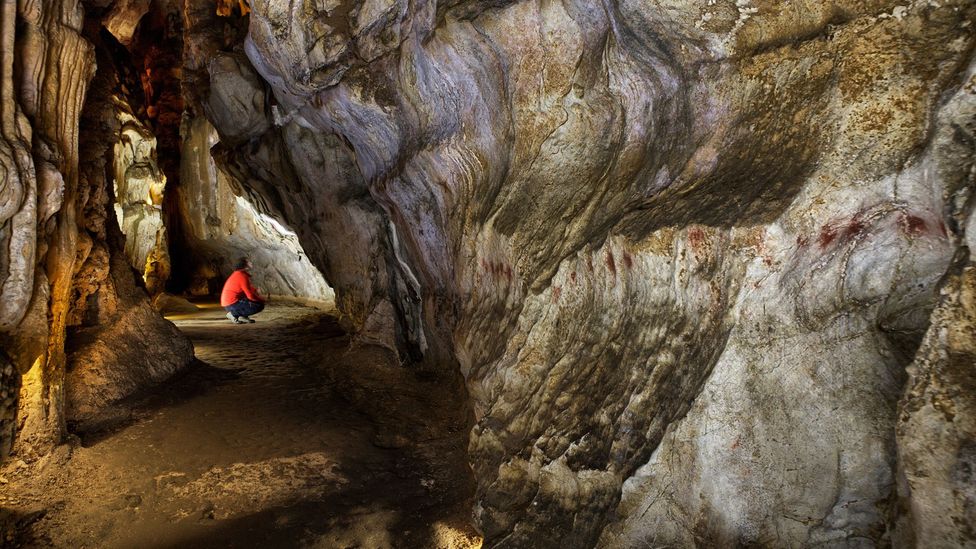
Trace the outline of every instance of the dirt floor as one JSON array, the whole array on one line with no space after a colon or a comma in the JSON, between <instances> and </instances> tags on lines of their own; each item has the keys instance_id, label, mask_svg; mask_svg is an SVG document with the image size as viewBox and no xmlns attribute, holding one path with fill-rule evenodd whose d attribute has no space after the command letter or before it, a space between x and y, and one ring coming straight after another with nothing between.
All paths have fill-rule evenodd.
<instances>
[{"instance_id":1,"label":"dirt floor","mask_svg":"<svg viewBox=\"0 0 976 549\"><path fill-rule=\"evenodd\" d=\"M0 547L179 547L468 548L482 545L469 520L473 483L465 460L466 428L463 406L457 400L458 380L393 365L386 351L372 347L349 348L349 341L329 312L298 303L278 301L248 325L232 325L216 305L205 305L199 313L172 318L193 341L199 361L173 379L150 391L121 402L99 426L75 432L69 444L34 464L13 461L0 470Z\"/></svg>"}]
</instances>

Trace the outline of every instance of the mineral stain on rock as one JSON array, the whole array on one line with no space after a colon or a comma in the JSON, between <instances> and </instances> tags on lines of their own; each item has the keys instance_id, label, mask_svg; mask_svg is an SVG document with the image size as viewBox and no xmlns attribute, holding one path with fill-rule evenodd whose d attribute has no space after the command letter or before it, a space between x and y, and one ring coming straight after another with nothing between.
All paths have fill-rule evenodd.
<instances>
[{"instance_id":1,"label":"mineral stain on rock","mask_svg":"<svg viewBox=\"0 0 976 549\"><path fill-rule=\"evenodd\" d=\"M150 306L150 298L168 293L203 296L228 273L227 255L253 255L274 294L334 301L347 338L307 364L309 373L344 352L369 354L355 375L334 369L337 391L362 406L370 452L437 451L434 441L451 440L445 479L415 468L381 467L380 480L415 476L424 492L473 481L473 493L455 499L489 547L784 546L963 546L976 543L969 470L976 424L972 394L973 236L976 10L975 2L684 0L401 2L60 0L6 5L1 25L4 82L0 143L0 358L2 393L0 453L20 460L40 480L43 462L81 468L83 457L65 458L63 442L95 425L119 424L116 406L187 367L212 341L198 332L187 338ZM339 507L268 516L319 489L352 490L328 543L438 546L442 530L386 529L405 510L352 501L380 495L357 488L366 470L342 470L318 447L286 455L256 455L184 473L190 481L158 490L193 501L173 514L221 524L242 508L293 535ZM377 411L397 412L397 398L419 399L427 379L431 400L454 405L443 423L417 415L389 425ZM287 389L289 375L268 381L299 402L318 399L314 382ZM331 337L309 328L298 346L314 348ZM117 493L141 496L140 512L158 502L135 485ZM240 488L271 484L249 508ZM296 433L316 431L316 415L307 410ZM140 438L127 451L150 452L153 441ZM355 533L376 527L383 533L366 541ZM124 430L104 440L123 447Z\"/></svg>"}]
</instances>

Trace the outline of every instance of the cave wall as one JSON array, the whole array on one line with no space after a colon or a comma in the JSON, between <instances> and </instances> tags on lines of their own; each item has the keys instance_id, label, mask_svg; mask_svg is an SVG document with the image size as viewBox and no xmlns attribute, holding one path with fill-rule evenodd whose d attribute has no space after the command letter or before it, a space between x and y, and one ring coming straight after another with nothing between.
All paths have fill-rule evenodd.
<instances>
[{"instance_id":1,"label":"cave wall","mask_svg":"<svg viewBox=\"0 0 976 549\"><path fill-rule=\"evenodd\" d=\"M92 410L135 389L145 378L159 379L186 365L192 357L192 347L187 339L149 307L148 297L124 259L123 242L111 206L111 192L107 169L118 126L110 101L115 79L104 58L106 70L96 75L96 50L91 41L98 33L102 22L87 18L81 2L67 0L56 2L4 2L2 25L4 152L0 240L3 258L0 262L0 342L17 374L3 379L5 413L9 415L11 391L19 395L15 422L3 417L1 447L28 461L44 454L65 437L67 424L82 404ZM140 343L127 355L92 352L91 344L107 345ZM79 395L81 384L101 397L94 399ZM114 378L98 391L97 387L106 378ZM106 8L104 1L88 7Z\"/></svg>"},{"instance_id":2,"label":"cave wall","mask_svg":"<svg viewBox=\"0 0 976 549\"><path fill-rule=\"evenodd\" d=\"M150 295L157 295L164 290L171 271L168 242L162 209L167 180L157 161L156 136L133 113L131 107L124 100L115 100L115 115L120 125L113 152L112 180L115 215L125 236L125 254L132 268L142 276Z\"/></svg>"},{"instance_id":3,"label":"cave wall","mask_svg":"<svg viewBox=\"0 0 976 549\"><path fill-rule=\"evenodd\" d=\"M261 212L247 199L238 182L218 167L210 151L219 143L218 135L208 120L202 115L187 121L184 130L179 199L184 242L194 257L191 263L195 266L190 277L190 291L202 296L218 292L240 257L248 257L252 264L252 283L265 295L297 297L326 302L333 300L333 292L320 273L307 257L295 233L273 218Z\"/></svg>"},{"instance_id":4,"label":"cave wall","mask_svg":"<svg viewBox=\"0 0 976 549\"><path fill-rule=\"evenodd\" d=\"M810 0L800 2L637 0L613 2L286 2L254 0L244 47L215 46L213 16L187 8L189 56L223 145L217 160L267 210L294 226L305 249L336 289L337 304L360 338L398 349L405 360L463 373L476 415L469 451L479 486L475 517L490 546L561 547L714 544L789 545L901 541L926 545L936 534L907 526L938 504L934 494L913 499L911 489L943 493L962 487L961 477L927 485L916 477L923 458L911 442L924 429L895 426L901 413L926 422L928 410L910 411L929 389L917 376L944 376L944 347L927 332L942 278L964 248L958 210L972 187L972 64L975 5L970 1L929 2ZM923 339L932 358L914 365L905 397L906 371ZM967 427L945 427L943 445L961 444Z\"/></svg>"}]
</instances>

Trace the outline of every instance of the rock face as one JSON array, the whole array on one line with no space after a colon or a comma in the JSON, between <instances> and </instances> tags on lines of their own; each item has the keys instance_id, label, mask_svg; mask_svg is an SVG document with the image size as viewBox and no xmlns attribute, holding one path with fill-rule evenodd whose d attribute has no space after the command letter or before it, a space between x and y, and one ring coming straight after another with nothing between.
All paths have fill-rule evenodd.
<instances>
[{"instance_id":1,"label":"rock face","mask_svg":"<svg viewBox=\"0 0 976 549\"><path fill-rule=\"evenodd\" d=\"M976 247L976 202L972 191L974 182L974 143L976 139L976 67L970 65L964 87L950 99L940 114L930 147L936 152L938 179L944 183L947 196L954 198L946 204L949 224L956 228L953 232L956 252L941 285L938 305L931 317L929 328L908 371L907 388L899 404L899 419L896 425L900 502L908 511L895 539L904 545L931 546L965 546L974 544L976 519L976 421L976 271L972 252Z\"/></svg>"},{"instance_id":2,"label":"rock face","mask_svg":"<svg viewBox=\"0 0 976 549\"><path fill-rule=\"evenodd\" d=\"M114 234L106 169L119 128L111 104L114 81L110 59L98 60L104 69L89 88L95 73L95 49L85 36L97 35L97 28L84 30L85 14L81 2L66 0L54 2L7 2L3 3L0 54L3 61L3 139L0 235L0 344L17 372L9 376L5 357L0 389L4 397L0 427L0 455L11 449L25 460L41 455L60 442L66 430L66 400L77 403L76 379L92 385L100 376L119 382L118 387L101 389L102 399L120 397L144 380L156 379L185 365L193 355L190 343L148 306L148 295L136 285L123 257L121 237ZM98 353L85 359L84 344L156 340L147 353L136 357ZM8 428L12 391L18 393L16 433ZM87 333L83 341L74 336L82 330ZM105 3L93 3L93 7L109 9ZM100 373L91 375L93 363ZM79 133L87 136L80 144Z\"/></svg>"},{"instance_id":3,"label":"rock face","mask_svg":"<svg viewBox=\"0 0 976 549\"><path fill-rule=\"evenodd\" d=\"M682 0L549 0L183 2L181 69L173 51L145 46L144 107L167 151L180 150L175 121L186 107L182 170L161 168L178 186L186 230L203 249L244 251L255 239L278 238L266 251L271 282L299 293L322 290L318 279L301 289L292 282L315 265L336 290L336 302L358 343L393 348L406 364L464 377L474 416L468 453L479 485L474 517L492 547L777 546L940 546L976 544L974 521L973 240L976 3L969 0ZM98 77L83 102L94 65L78 1L4 4L0 26L3 85L0 209L0 321L3 348L20 375L3 374L0 450L9 446L9 385L20 384L20 451L52 444L63 434L64 404L83 417L110 400L171 372L188 351L153 313L129 273L109 216L105 152L119 134L106 107L112 82ZM120 41L132 40L145 2L97 0L89 5ZM120 342L160 352L137 373L118 371ZM149 3L153 28L177 29L173 2ZM78 152L79 122L101 137Z\"/></svg>"},{"instance_id":4,"label":"rock face","mask_svg":"<svg viewBox=\"0 0 976 549\"><path fill-rule=\"evenodd\" d=\"M922 547L946 539L948 526L921 527L929 514L952 508L966 525L972 409L965 398L968 334L937 335L967 310L965 282L949 283L930 329L941 280L960 253L968 257L958 212L972 190L972 62L976 5L969 1L930 2L807 0L801 2L624 0L617 2L293 2L253 0L244 52L218 44L208 14L187 12L189 58L222 145L217 160L264 210L287 222L336 291L337 304L362 339L397 348L404 359L463 373L476 415L469 453L480 486L475 518L491 546L791 545L916 543ZM932 390L959 400L959 417L923 405ZM929 437L958 457L925 456ZM929 459L939 460L940 478L922 480ZM972 542L972 530L960 527L954 542ZM923 433L932 421L944 422L937 435ZM905 375L922 340L923 352Z\"/></svg>"},{"instance_id":5,"label":"rock face","mask_svg":"<svg viewBox=\"0 0 976 549\"><path fill-rule=\"evenodd\" d=\"M210 151L219 142L216 132L205 117L196 117L185 125L179 195L181 221L185 244L194 257L185 259L186 264L193 265L190 289L194 294L207 295L218 292L240 257L248 256L254 266L252 281L264 294L307 298L329 302L333 297L332 290L306 255L295 234L271 217L259 211L246 199L240 186L233 178L218 168Z\"/></svg>"},{"instance_id":6,"label":"rock face","mask_svg":"<svg viewBox=\"0 0 976 549\"><path fill-rule=\"evenodd\" d=\"M163 200L166 187L166 178L156 161L156 139L152 132L133 115L128 105L121 103L116 106L116 113L120 126L118 141L114 145L113 164L114 210L125 237L125 252L132 268L141 273L149 292L154 295L162 291L170 273L168 245L162 211Z\"/></svg>"}]
</instances>

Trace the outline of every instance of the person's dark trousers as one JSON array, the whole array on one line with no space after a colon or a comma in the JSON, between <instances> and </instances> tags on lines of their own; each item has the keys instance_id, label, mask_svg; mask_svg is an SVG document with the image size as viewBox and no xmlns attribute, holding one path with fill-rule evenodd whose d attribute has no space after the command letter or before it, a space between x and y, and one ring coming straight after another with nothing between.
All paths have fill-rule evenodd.
<instances>
[{"instance_id":1,"label":"person's dark trousers","mask_svg":"<svg viewBox=\"0 0 976 549\"><path fill-rule=\"evenodd\" d=\"M243 317L247 317L260 312L265 308L265 304L261 302L251 301L245 298L244 298L224 308L236 318Z\"/></svg>"}]
</instances>

